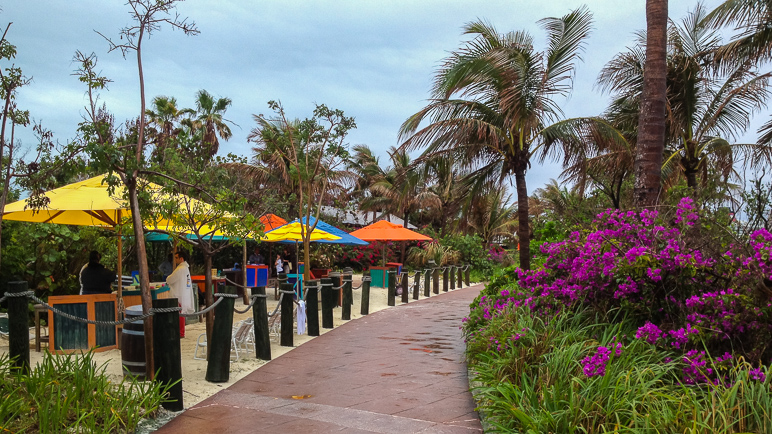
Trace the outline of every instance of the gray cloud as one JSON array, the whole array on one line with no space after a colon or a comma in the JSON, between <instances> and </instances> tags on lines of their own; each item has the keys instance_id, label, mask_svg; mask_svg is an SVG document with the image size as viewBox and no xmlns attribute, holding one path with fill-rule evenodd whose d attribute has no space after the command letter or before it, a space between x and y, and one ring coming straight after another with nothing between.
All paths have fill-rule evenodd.
<instances>
[{"instance_id":1,"label":"gray cloud","mask_svg":"<svg viewBox=\"0 0 772 434\"><path fill-rule=\"evenodd\" d=\"M178 11L196 22L202 34L191 38L165 27L145 42L144 61L147 100L157 95L175 96L182 106L192 106L195 93L200 89L234 100L226 116L240 126L233 128L234 138L221 146L222 151L248 155L251 148L245 138L254 124L252 114L268 113L267 100L281 99L290 117L308 117L315 102L342 109L357 119L358 129L350 135L351 144L367 143L385 157L386 148L397 144L398 126L426 102L434 71L443 58L468 38L461 34L462 25L478 18L487 19L501 32L523 29L531 33L540 48L544 45L544 33L536 21L545 17L563 15L585 3L595 15L595 29L589 41L584 63L579 66L572 96L560 104L568 117L599 114L608 100L592 88L599 70L612 56L634 42L632 32L645 27L644 2L620 2L616 0L406 1L309 1L191 0L181 3ZM114 81L101 97L119 121L139 115L138 79L135 57L124 58L117 52L107 53L108 43L94 31L116 38L121 27L130 24L128 8L121 0L34 0L1 2L0 23L13 22L8 38L20 51L15 63L35 80L19 97L19 104L52 129L61 142L73 138L81 117L85 88L71 74L76 67L71 60L76 50L98 54L102 72ZM529 173L530 191L559 176L559 167L553 162L542 167L535 165ZM670 16L679 20L694 3L670 2ZM720 1L710 0L706 6L714 8Z\"/></svg>"}]
</instances>

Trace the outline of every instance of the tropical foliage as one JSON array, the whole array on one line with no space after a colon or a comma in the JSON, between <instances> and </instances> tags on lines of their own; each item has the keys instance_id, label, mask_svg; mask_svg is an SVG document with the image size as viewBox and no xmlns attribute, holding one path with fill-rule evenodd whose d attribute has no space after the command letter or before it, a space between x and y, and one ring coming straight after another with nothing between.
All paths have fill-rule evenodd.
<instances>
[{"instance_id":1,"label":"tropical foliage","mask_svg":"<svg viewBox=\"0 0 772 434\"><path fill-rule=\"evenodd\" d=\"M509 269L492 282L474 305L465 327L469 358L479 382L481 408L492 416L491 423L500 429L520 431L603 432L620 425L637 430L683 431L685 424L699 426L699 432L764 432L772 426L772 415L755 404L772 402L767 380L772 352L772 290L766 287L772 272L768 252L772 246L772 235L765 230L755 231L749 245L728 243L732 235L709 230L722 222L702 219L688 196L670 213L606 210L586 230L573 232L565 241L543 244L541 250L548 257L540 270Z\"/></svg>"},{"instance_id":2,"label":"tropical foliage","mask_svg":"<svg viewBox=\"0 0 772 434\"><path fill-rule=\"evenodd\" d=\"M476 21L465 26L464 33L475 37L444 60L436 75L431 103L402 124L401 133L407 140L403 146L407 149L423 149L424 157L452 156L474 170L469 174L474 178L477 192L489 183L499 184L512 175L515 179L518 209L518 238L521 244L520 265L527 269L530 263L527 187L525 175L532 157L543 144L542 130L561 115L561 111L555 97L566 95L571 90L570 79L591 28L591 13L585 9L580 9L560 18L548 18L539 22L547 32L548 48L543 52L535 51L533 38L525 32L509 32L502 35L486 21Z\"/></svg>"}]
</instances>

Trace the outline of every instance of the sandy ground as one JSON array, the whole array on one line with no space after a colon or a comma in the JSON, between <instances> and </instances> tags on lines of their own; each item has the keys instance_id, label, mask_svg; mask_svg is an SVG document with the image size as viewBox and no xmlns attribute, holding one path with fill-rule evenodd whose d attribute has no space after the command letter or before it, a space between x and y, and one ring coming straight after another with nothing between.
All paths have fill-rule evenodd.
<instances>
[{"instance_id":1,"label":"sandy ground","mask_svg":"<svg viewBox=\"0 0 772 434\"><path fill-rule=\"evenodd\" d=\"M193 359L198 337L205 332L205 323L194 323L186 325L186 337L181 340L181 347L183 378L183 401L186 409L226 388L268 362L256 359L254 351L235 361L231 360L229 381L224 383L210 383L205 380L207 361ZM106 373L119 382L123 375L120 349L94 353L94 360L99 365L106 364ZM370 299L370 314L388 307L386 288L371 288ZM279 338L271 336L271 355L273 359L295 348L279 346ZM361 289L354 291L354 303L351 309L351 321L361 317ZM31 351L31 365L35 366L43 357L44 352L34 352L34 339ZM268 287L268 311L272 313L277 304L273 296L274 290ZM300 335L294 334L294 346L300 345L314 338L306 334ZM341 319L341 308L335 308L333 312L335 328L346 322ZM234 313L234 322L253 316L251 310L244 314ZM0 354L8 352L8 341L0 338ZM237 299L235 308L241 310L245 307L241 299ZM361 276L354 275L354 286L360 286ZM401 304L401 296L397 296L396 305ZM319 333L323 334L330 330L321 328ZM423 289L421 284L421 299ZM319 315L321 323L321 311Z\"/></svg>"}]
</instances>

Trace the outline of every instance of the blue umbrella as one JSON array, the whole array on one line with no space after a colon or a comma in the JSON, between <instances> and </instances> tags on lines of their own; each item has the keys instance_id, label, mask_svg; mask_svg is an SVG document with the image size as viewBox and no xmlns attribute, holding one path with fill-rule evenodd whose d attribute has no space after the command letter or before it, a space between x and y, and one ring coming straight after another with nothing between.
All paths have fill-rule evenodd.
<instances>
[{"instance_id":1,"label":"blue umbrella","mask_svg":"<svg viewBox=\"0 0 772 434\"><path fill-rule=\"evenodd\" d=\"M316 227L341 238L338 240L326 240L314 241L318 243L352 245L368 245L369 243L349 234L346 232L321 220L318 220ZM317 221L314 217L310 217L310 225ZM302 223L306 222L305 216Z\"/></svg>"}]
</instances>

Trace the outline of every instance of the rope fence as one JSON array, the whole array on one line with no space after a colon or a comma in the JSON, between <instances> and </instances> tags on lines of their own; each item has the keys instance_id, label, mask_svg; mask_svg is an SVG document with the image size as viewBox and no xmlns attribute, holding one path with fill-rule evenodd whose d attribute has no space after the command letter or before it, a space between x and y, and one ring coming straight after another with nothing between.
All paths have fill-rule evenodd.
<instances>
[{"instance_id":1,"label":"rope fence","mask_svg":"<svg viewBox=\"0 0 772 434\"><path fill-rule=\"evenodd\" d=\"M152 308L146 313L139 316L112 321L91 320L73 315L56 308L34 295L34 291L24 291L22 292L7 292L0 299L0 304L10 298L26 297L56 314L68 319L82 323L108 326L125 324L143 320L157 313L163 313L180 312L180 316L188 318L204 315L214 309L226 298L235 299L241 297L237 294L217 293L213 294L216 300L213 304L202 310L190 313L182 313L180 307L160 308ZM432 269L415 271L411 284L409 272L402 272L398 274L400 282L398 286L402 286L401 281L403 276L408 275L408 286L402 290L407 290L416 284L417 279ZM242 310L234 308L234 313L245 314L251 310L258 298L267 298L268 294L253 294L250 298L250 303ZM284 296L290 294L295 295L295 290L279 290L280 297L274 311L268 313L268 317L273 317L279 310ZM361 284L351 289L358 290L362 288L365 282L372 282L372 276L362 276ZM343 283L339 286L334 286L330 289L335 291L343 289L349 281L343 278ZM226 282L234 286L245 289L252 288L238 284L226 278ZM457 269L465 271L472 265L468 264L462 267L458 265ZM317 292L322 292L322 285L316 285ZM304 291L302 298L305 302L308 291ZM436 267L444 270L451 267ZM297 304L297 300L292 300ZM352 275L344 275L343 277Z\"/></svg>"}]
</instances>

